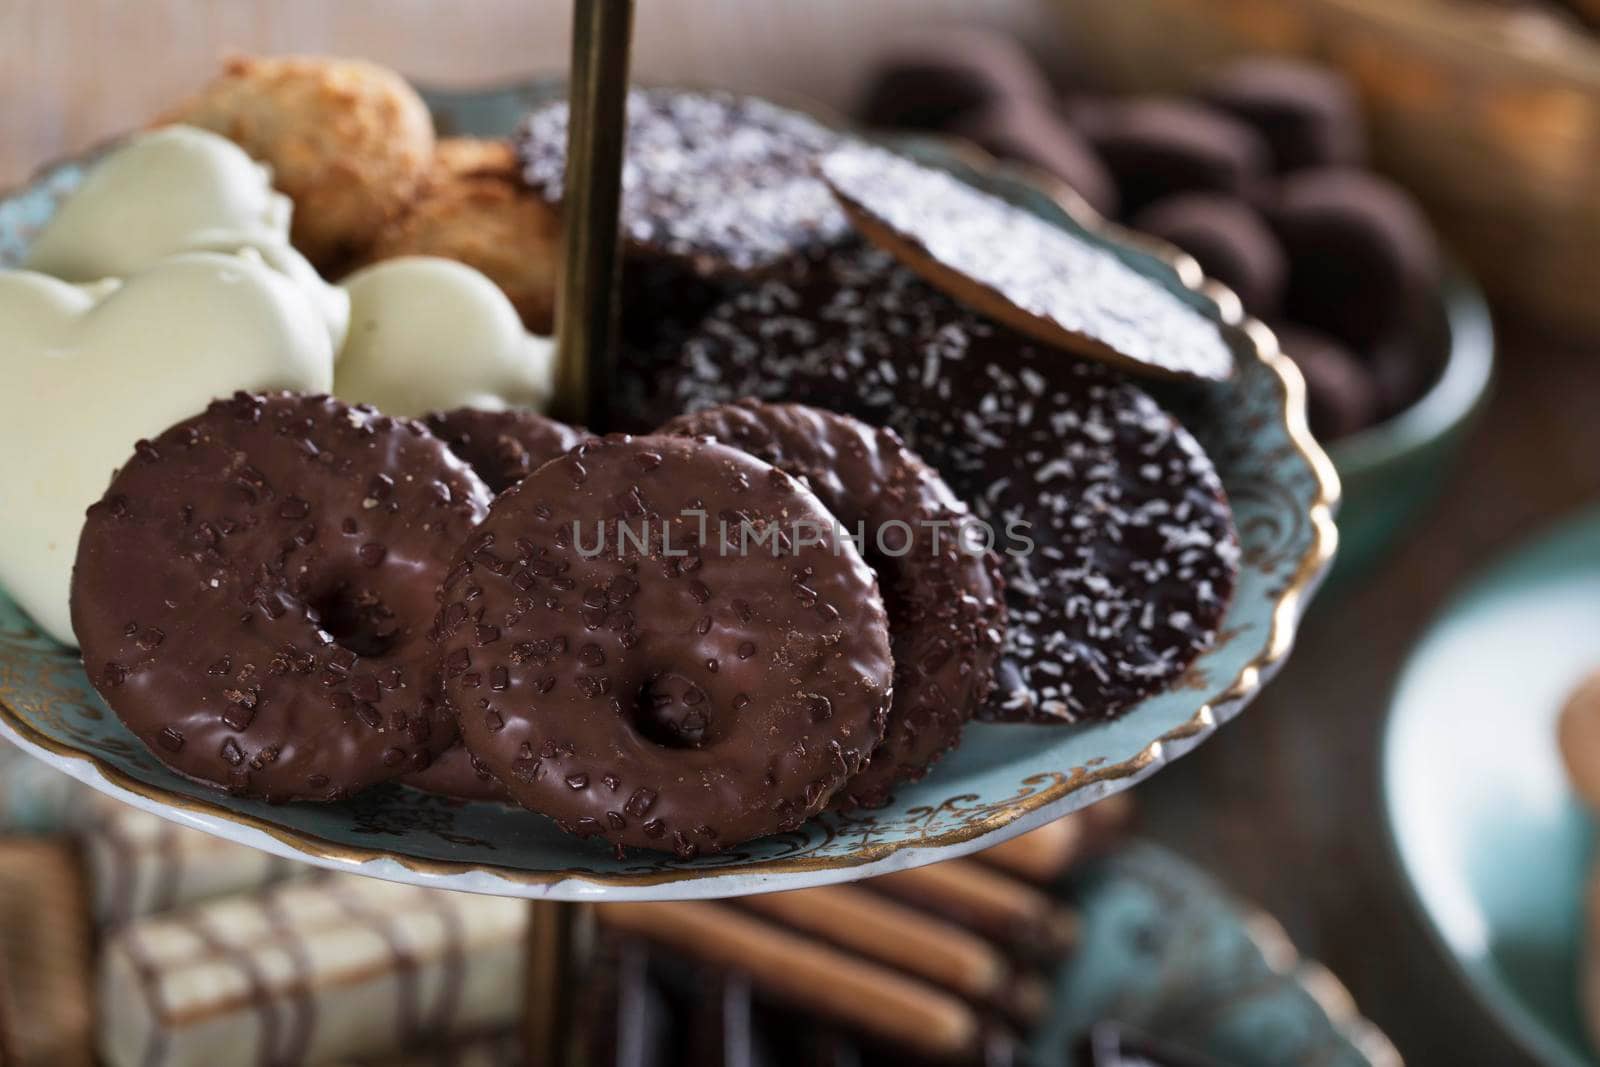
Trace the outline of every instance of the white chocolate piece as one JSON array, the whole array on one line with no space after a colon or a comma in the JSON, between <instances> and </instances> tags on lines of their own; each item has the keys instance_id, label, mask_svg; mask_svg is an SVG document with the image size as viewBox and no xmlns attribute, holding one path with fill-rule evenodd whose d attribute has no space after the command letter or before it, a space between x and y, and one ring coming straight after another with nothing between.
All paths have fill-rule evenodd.
<instances>
[{"instance_id":1,"label":"white chocolate piece","mask_svg":"<svg viewBox=\"0 0 1600 1067\"><path fill-rule=\"evenodd\" d=\"M1558 723L1559 747L1572 785L1582 801L1593 810L1600 811L1600 669L1591 674L1572 692L1562 710Z\"/></svg>"},{"instance_id":2,"label":"white chocolate piece","mask_svg":"<svg viewBox=\"0 0 1600 1067\"><path fill-rule=\"evenodd\" d=\"M523 1005L522 968L528 908L522 901L419 888L337 873L303 880L135 922L109 938L100 957L98 1046L108 1067L207 1067L222 1063L318 1063L408 1049L420 1040L509 1026Z\"/></svg>"},{"instance_id":3,"label":"white chocolate piece","mask_svg":"<svg viewBox=\"0 0 1600 1067\"><path fill-rule=\"evenodd\" d=\"M510 301L494 283L475 269L443 258L416 256L383 261L355 273L341 283L352 299L349 338L336 370L334 394L352 403L368 403L393 416L413 416L463 406L492 410L520 407L541 408L548 400L553 385L554 343L525 331Z\"/></svg>"},{"instance_id":4,"label":"white chocolate piece","mask_svg":"<svg viewBox=\"0 0 1600 1067\"><path fill-rule=\"evenodd\" d=\"M196 128L177 126L138 135L99 160L31 244L24 266L32 270L79 282L130 275L201 240L230 240L245 244L276 240L286 242L292 209L290 199L271 187L271 172L226 138Z\"/></svg>"},{"instance_id":5,"label":"white chocolate piece","mask_svg":"<svg viewBox=\"0 0 1600 1067\"><path fill-rule=\"evenodd\" d=\"M286 239L245 242L232 237L200 237L185 247L183 252L212 252L227 255L255 256L264 265L283 275L307 297L324 323L329 334L333 358L337 360L346 340L350 316L350 302L348 294L341 287L326 282L306 258L289 244Z\"/></svg>"},{"instance_id":6,"label":"white chocolate piece","mask_svg":"<svg viewBox=\"0 0 1600 1067\"><path fill-rule=\"evenodd\" d=\"M168 258L118 284L78 287L29 271L0 272L0 472L0 508L10 521L0 550L0 584L55 640L74 644L69 607L70 577L86 508L101 496L115 471L133 453L133 444L203 410L211 400L242 390L329 391L332 383L332 350L325 324L301 291L254 256L193 253Z\"/></svg>"},{"instance_id":7,"label":"white chocolate piece","mask_svg":"<svg viewBox=\"0 0 1600 1067\"><path fill-rule=\"evenodd\" d=\"M75 283L127 277L166 257L188 251L234 252L252 247L267 265L281 272L308 294L326 320L334 352L342 346L348 319L348 298L336 287L328 284L290 243L291 200L271 187L271 169L254 161L231 140L193 127L175 126L135 136L94 165L80 186L69 195L29 247L25 267Z\"/></svg>"}]
</instances>

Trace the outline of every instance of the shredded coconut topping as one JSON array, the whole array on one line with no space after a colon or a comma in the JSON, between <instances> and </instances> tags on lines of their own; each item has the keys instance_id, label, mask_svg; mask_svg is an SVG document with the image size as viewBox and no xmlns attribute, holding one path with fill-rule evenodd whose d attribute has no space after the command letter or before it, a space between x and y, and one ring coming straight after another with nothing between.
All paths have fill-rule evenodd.
<instances>
[{"instance_id":1,"label":"shredded coconut topping","mask_svg":"<svg viewBox=\"0 0 1600 1067\"><path fill-rule=\"evenodd\" d=\"M629 399L648 418L752 396L806 402L894 427L996 531L1007 583L1008 633L990 718L1052 720L1109 717L1170 686L1213 641L1237 577L1238 543L1219 478L1196 440L1151 398L1113 370L1032 344L966 310L875 249L838 251L797 280L773 280L732 297L712 313L686 345L630 378L658 389ZM1022 522L1032 550L1007 535Z\"/></svg>"},{"instance_id":2,"label":"shredded coconut topping","mask_svg":"<svg viewBox=\"0 0 1600 1067\"><path fill-rule=\"evenodd\" d=\"M816 160L839 142L839 135L806 116L757 99L725 93L635 89L627 100L627 137L623 179L622 218L625 237L638 248L688 259L701 274L760 271L808 249L836 243L847 233L848 224L831 192L814 174ZM548 104L528 115L517 137L525 182L550 201L559 201L563 194L568 108L565 100Z\"/></svg>"}]
</instances>

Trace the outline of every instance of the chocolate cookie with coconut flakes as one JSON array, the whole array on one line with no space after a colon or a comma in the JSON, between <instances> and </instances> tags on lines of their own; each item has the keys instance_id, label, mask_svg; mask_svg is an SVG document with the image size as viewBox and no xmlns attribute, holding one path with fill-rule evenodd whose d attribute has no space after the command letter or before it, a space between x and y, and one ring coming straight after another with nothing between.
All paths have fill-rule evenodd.
<instances>
[{"instance_id":1,"label":"chocolate cookie with coconut flakes","mask_svg":"<svg viewBox=\"0 0 1600 1067\"><path fill-rule=\"evenodd\" d=\"M1212 643L1236 585L1239 547L1228 503L1215 468L1193 436L1146 393L1112 369L1033 343L959 305L877 250L858 245L830 255L802 279L773 280L737 295L714 310L671 362L641 370L658 381L662 406L694 410L748 396L794 401L843 412L898 431L993 531L1006 585L1007 633L994 693L979 717L1011 721L1065 722L1112 717L1174 684Z\"/></svg>"}]
</instances>

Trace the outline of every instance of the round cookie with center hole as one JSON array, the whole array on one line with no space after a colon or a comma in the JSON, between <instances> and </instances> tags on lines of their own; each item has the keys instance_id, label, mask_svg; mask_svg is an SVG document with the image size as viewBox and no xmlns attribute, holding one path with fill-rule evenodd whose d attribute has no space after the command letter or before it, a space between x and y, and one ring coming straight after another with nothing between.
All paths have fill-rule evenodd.
<instances>
[{"instance_id":1,"label":"round cookie with center hole","mask_svg":"<svg viewBox=\"0 0 1600 1067\"><path fill-rule=\"evenodd\" d=\"M424 424L481 477L493 493L501 493L537 467L569 450L586 436L583 431L537 413L520 409L494 411L472 408L458 408L425 416ZM423 771L401 778L402 783L422 791L464 801L507 801L505 788L460 745L443 754Z\"/></svg>"},{"instance_id":2,"label":"round cookie with center hole","mask_svg":"<svg viewBox=\"0 0 1600 1067\"><path fill-rule=\"evenodd\" d=\"M683 438L615 436L590 440L543 466L500 496L447 575L435 628L439 668L468 748L524 807L547 814L572 833L692 857L797 826L823 808L881 740L891 692L892 667L887 620L875 577L816 496L789 475L732 447Z\"/></svg>"},{"instance_id":3,"label":"round cookie with center hole","mask_svg":"<svg viewBox=\"0 0 1600 1067\"><path fill-rule=\"evenodd\" d=\"M962 727L988 696L1005 624L998 557L969 539L972 514L931 467L907 448L894 431L874 428L854 418L796 404L767 404L749 400L678 417L659 432L715 438L802 479L857 541L878 576L888 615L895 670L893 699L883 742L873 752L869 765L846 784L835 806L882 806L897 782L920 779L941 755L958 744Z\"/></svg>"},{"instance_id":4,"label":"round cookie with center hole","mask_svg":"<svg viewBox=\"0 0 1600 1067\"><path fill-rule=\"evenodd\" d=\"M322 396L238 394L138 445L100 501L90 507L78 548L70 602L87 674L113 710L161 761L182 775L238 794L274 800L335 800L425 766L456 739L452 717L427 686L436 591L458 546L486 512L490 494L480 480L419 424Z\"/></svg>"},{"instance_id":5,"label":"round cookie with center hole","mask_svg":"<svg viewBox=\"0 0 1600 1067\"><path fill-rule=\"evenodd\" d=\"M584 431L535 412L520 409L493 411L474 408L459 408L425 415L424 422L430 431L443 440L458 457L469 464L494 493L500 493L542 464L572 448L586 436Z\"/></svg>"}]
</instances>

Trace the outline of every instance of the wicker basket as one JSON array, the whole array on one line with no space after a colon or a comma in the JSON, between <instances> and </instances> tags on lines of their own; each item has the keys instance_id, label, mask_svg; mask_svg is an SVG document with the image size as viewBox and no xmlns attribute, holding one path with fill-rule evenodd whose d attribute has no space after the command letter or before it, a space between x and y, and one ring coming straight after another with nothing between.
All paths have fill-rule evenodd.
<instances>
[{"instance_id":1,"label":"wicker basket","mask_svg":"<svg viewBox=\"0 0 1600 1067\"><path fill-rule=\"evenodd\" d=\"M1571 328L1600 332L1600 38L1464 0L1059 0L1078 67L1101 83L1124 90L1182 89L1226 59L1247 52L1273 51L1314 57L1345 70L1362 90L1378 164L1421 196L1447 240L1496 297Z\"/></svg>"}]
</instances>

